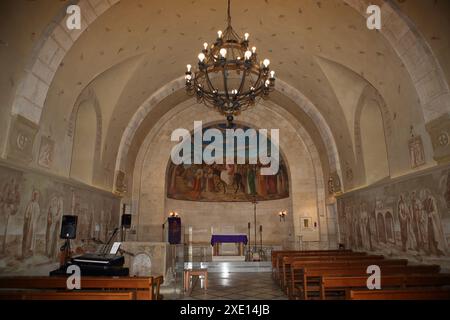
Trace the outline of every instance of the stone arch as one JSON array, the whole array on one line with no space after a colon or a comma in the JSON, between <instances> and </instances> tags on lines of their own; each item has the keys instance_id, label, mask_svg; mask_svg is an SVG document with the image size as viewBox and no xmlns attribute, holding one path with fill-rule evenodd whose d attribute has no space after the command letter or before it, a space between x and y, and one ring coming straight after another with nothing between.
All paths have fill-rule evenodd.
<instances>
[{"instance_id":1,"label":"stone arch","mask_svg":"<svg viewBox=\"0 0 450 320\"><path fill-rule=\"evenodd\" d=\"M170 126L167 122L175 115L192 114L189 110L196 105L195 101L188 100L171 109L169 113L164 115L150 131L140 149L134 167L132 187L132 201L135 205L132 211L137 215L144 233L150 232L145 227L145 223L155 225L157 229L163 216L156 216L154 221L146 223L147 218L141 215L143 209L139 207L143 203L154 206L152 210L157 215L163 214L164 210L163 205L154 201L155 197L164 198L165 189L159 186L165 177L166 171L162 169L152 169L144 165L146 159L155 163L162 163L167 164L167 156L170 151L166 145L161 144L161 148L153 145L155 139L161 139L163 134L170 136ZM283 141L290 141L294 144L304 145L307 151L303 153L311 165L307 172L302 173L300 169L294 167L296 176L292 177L292 166L288 168L291 172L291 180L300 190L291 189L293 197L292 208L296 215L295 223L299 222L298 215L302 213L310 213L317 225L317 239L314 241L319 248L322 244L323 249L328 246L327 229L327 221L325 213L325 194L322 169L320 165L320 158L313 142L303 142L311 139L305 129L301 132L296 126L292 128L295 135ZM266 125L270 125L274 120L283 118L290 121L293 125L294 120L285 117L281 113L286 110L278 106L276 109L269 100L270 106L259 106L270 113L260 118L261 113L256 110L250 110L241 115L240 121L251 124L258 127L262 120L267 121ZM209 109L202 114L202 119L208 119L208 123L215 120L223 121L223 116ZM146 178L148 169L155 174L150 180ZM303 181L302 174L314 177L307 181ZM301 197L311 192L315 194L306 200ZM309 190L303 190L301 186L305 187L309 183ZM189 120L182 118L184 123ZM280 148L286 148L280 143ZM141 193L144 197L140 197Z\"/></svg>"},{"instance_id":2,"label":"stone arch","mask_svg":"<svg viewBox=\"0 0 450 320\"><path fill-rule=\"evenodd\" d=\"M340 181L342 181L341 169L336 141L335 140L330 128L321 114L311 101L296 89L280 79L277 80L276 90L285 95L300 107L312 120L319 132L327 150L328 159L331 172L336 171L340 177ZM127 154L133 140L134 135L145 118L161 101L175 92L184 88L185 84L184 77L180 77L165 85L149 97L138 109L133 116L123 133L119 147L115 170L116 172L123 171ZM114 186L117 184L115 180Z\"/></svg>"},{"instance_id":3,"label":"stone arch","mask_svg":"<svg viewBox=\"0 0 450 320\"><path fill-rule=\"evenodd\" d=\"M380 32L393 48L400 58L409 74L419 97L425 122L427 123L450 111L450 93L449 86L445 78L442 68L426 40L420 33L417 28L409 18L403 14L393 1L385 0L343 0L350 6L365 17L368 6L374 4L379 5L381 9L382 21L382 28Z\"/></svg>"},{"instance_id":4,"label":"stone arch","mask_svg":"<svg viewBox=\"0 0 450 320\"><path fill-rule=\"evenodd\" d=\"M279 159L283 161L285 165L288 172L287 173L289 184L290 185L291 178L290 173L290 166L284 151L280 146L276 146L279 152ZM239 120L241 119L237 119L233 121L234 124L239 125L245 126L252 129L256 130L263 129L263 128L258 127L251 123L244 121ZM202 123L203 128L208 127L206 128L211 127L218 124L222 124L226 122L225 118L221 121L219 120L215 121L211 121L207 123ZM165 179L166 183L170 178L169 177L171 160L169 156L169 159L167 160L167 164L165 168ZM191 136L191 140L193 137L194 132L192 129L190 132ZM290 197L293 189L289 188ZM167 193L167 185L165 189L166 191L166 195Z\"/></svg>"},{"instance_id":5,"label":"stone arch","mask_svg":"<svg viewBox=\"0 0 450 320\"><path fill-rule=\"evenodd\" d=\"M371 1L367 0L342 0L365 17L367 7L371 4L378 4L381 8L383 23L381 33L398 54L409 73L420 98L424 118L426 123L450 111L450 90L441 68L429 45L410 20L402 14L392 1L380 0ZM12 106L12 114L19 114L37 124L40 122L42 111L50 85L62 60L74 43L87 28L91 24L100 16L121 0L80 0L76 3L81 7L83 14L81 30L68 30L65 24L65 10L61 11L49 25L36 45L24 71L24 75L13 99Z\"/></svg>"},{"instance_id":6,"label":"stone arch","mask_svg":"<svg viewBox=\"0 0 450 320\"><path fill-rule=\"evenodd\" d=\"M100 16L121 0L80 0L78 1L70 1L80 6L82 13L82 19L81 30L68 30L65 19L66 15L65 6L47 27L42 36L34 47L33 52L25 68L23 77L17 89L12 105L12 113L21 115L35 123L39 124L47 94L54 77L64 57L76 41L88 27L91 24Z\"/></svg>"}]
</instances>

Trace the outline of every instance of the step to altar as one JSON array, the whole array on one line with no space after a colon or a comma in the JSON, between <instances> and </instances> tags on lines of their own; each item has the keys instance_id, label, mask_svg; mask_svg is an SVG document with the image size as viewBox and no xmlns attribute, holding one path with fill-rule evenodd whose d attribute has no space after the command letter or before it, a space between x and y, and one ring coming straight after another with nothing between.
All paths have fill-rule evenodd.
<instances>
[{"instance_id":1,"label":"step to altar","mask_svg":"<svg viewBox=\"0 0 450 320\"><path fill-rule=\"evenodd\" d=\"M209 273L223 273L246 272L272 272L272 267L270 261L251 262L247 261L229 261L225 262L215 261L210 262L184 262L184 269L194 269L207 268Z\"/></svg>"},{"instance_id":2,"label":"step to altar","mask_svg":"<svg viewBox=\"0 0 450 320\"><path fill-rule=\"evenodd\" d=\"M245 262L246 258L245 256L227 255L222 255L218 256L212 256L212 261L215 262L234 262L238 261Z\"/></svg>"}]
</instances>

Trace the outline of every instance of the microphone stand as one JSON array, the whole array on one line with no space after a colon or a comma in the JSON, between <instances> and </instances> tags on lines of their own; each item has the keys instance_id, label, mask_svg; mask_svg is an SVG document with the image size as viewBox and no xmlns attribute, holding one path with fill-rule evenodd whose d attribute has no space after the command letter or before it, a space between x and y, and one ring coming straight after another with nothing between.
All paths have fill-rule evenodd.
<instances>
[{"instance_id":1,"label":"microphone stand","mask_svg":"<svg viewBox=\"0 0 450 320\"><path fill-rule=\"evenodd\" d=\"M115 236L117 233L119 229L120 228L115 228L113 233L103 249L101 254L104 255L106 255L107 251L107 249L109 246L112 240Z\"/></svg>"}]
</instances>

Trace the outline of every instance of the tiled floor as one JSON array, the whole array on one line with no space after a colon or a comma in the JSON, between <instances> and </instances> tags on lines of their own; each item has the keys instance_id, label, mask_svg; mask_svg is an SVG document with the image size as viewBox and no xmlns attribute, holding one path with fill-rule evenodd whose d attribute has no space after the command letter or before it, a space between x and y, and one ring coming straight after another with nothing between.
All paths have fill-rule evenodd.
<instances>
[{"instance_id":1,"label":"tiled floor","mask_svg":"<svg viewBox=\"0 0 450 320\"><path fill-rule=\"evenodd\" d=\"M287 300L287 296L281 291L276 283L271 279L271 273L247 273L209 273L208 278L208 290L204 290L204 281L195 276L193 279L193 288L191 294L185 293L183 300Z\"/></svg>"}]
</instances>

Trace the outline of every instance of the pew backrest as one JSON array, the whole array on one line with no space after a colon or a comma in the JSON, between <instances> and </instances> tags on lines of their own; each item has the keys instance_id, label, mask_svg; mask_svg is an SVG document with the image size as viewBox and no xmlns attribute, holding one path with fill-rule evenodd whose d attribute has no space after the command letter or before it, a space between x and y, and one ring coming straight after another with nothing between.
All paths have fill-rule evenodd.
<instances>
[{"instance_id":1,"label":"pew backrest","mask_svg":"<svg viewBox=\"0 0 450 320\"><path fill-rule=\"evenodd\" d=\"M155 287L155 282L153 277L90 277L86 276L81 278L81 290L89 289L90 290L96 289L103 290L125 290L135 292L135 299L140 300L152 300L156 298L155 295L159 295L159 286L162 282L161 278L157 276L159 284ZM64 290L67 289L67 277L0 277L0 288L7 289L39 289L43 290L56 289Z\"/></svg>"},{"instance_id":2,"label":"pew backrest","mask_svg":"<svg viewBox=\"0 0 450 320\"><path fill-rule=\"evenodd\" d=\"M426 274L418 275L417 274L411 275L406 275L386 275L381 278L381 289L396 287L404 288L409 287L437 287L450 285L450 274L442 274L430 275ZM365 276L323 276L320 280L320 295L321 299L326 299L326 291L339 289L344 290L350 288L354 289L357 288L367 288L368 275Z\"/></svg>"},{"instance_id":3,"label":"pew backrest","mask_svg":"<svg viewBox=\"0 0 450 320\"><path fill-rule=\"evenodd\" d=\"M450 300L450 290L446 289L436 288L437 289L429 288L424 289L422 288L415 288L413 289L385 290L358 290L348 289L346 292L346 299L351 300Z\"/></svg>"},{"instance_id":4,"label":"pew backrest","mask_svg":"<svg viewBox=\"0 0 450 320\"><path fill-rule=\"evenodd\" d=\"M0 291L0 300L134 300L134 293L125 291L119 292L103 292L81 291L42 291L38 292L28 291Z\"/></svg>"}]
</instances>

